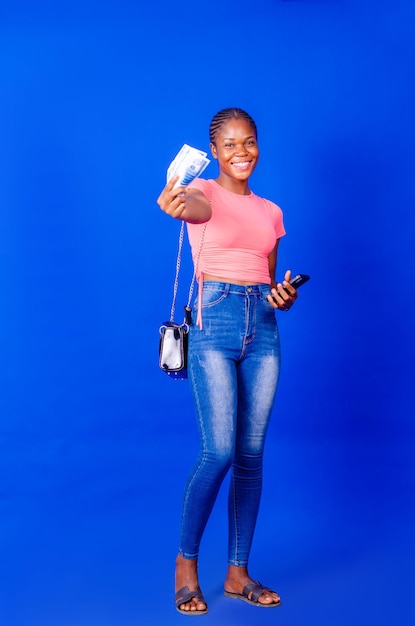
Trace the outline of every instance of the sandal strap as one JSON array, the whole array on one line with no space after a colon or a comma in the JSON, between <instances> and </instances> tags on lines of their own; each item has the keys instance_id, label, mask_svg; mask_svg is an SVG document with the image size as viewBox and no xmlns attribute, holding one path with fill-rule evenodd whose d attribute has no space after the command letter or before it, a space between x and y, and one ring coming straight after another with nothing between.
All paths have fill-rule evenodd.
<instances>
[{"instance_id":1,"label":"sandal strap","mask_svg":"<svg viewBox=\"0 0 415 626\"><path fill-rule=\"evenodd\" d=\"M175 597L175 604L177 607L188 602L193 598L196 598L198 601L206 604L206 602L201 591L199 585L196 590L191 591L187 585L176 592Z\"/></svg>"},{"instance_id":2,"label":"sandal strap","mask_svg":"<svg viewBox=\"0 0 415 626\"><path fill-rule=\"evenodd\" d=\"M268 591L272 593L271 590L263 586L259 581L255 582L256 581L252 581L247 583L242 591L242 595L248 599L252 601L257 602L260 597L264 591ZM249 595L252 591L252 595L249 599Z\"/></svg>"}]
</instances>

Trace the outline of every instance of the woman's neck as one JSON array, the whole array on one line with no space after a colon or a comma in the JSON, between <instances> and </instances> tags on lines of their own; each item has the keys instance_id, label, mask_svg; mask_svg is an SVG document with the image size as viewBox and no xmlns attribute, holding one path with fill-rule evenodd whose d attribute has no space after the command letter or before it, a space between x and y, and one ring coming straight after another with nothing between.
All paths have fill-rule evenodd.
<instances>
[{"instance_id":1,"label":"woman's neck","mask_svg":"<svg viewBox=\"0 0 415 626\"><path fill-rule=\"evenodd\" d=\"M251 193L249 188L248 179L239 181L226 176L222 176L221 173L215 181L215 182L225 189L234 193L241 195L250 195Z\"/></svg>"}]
</instances>

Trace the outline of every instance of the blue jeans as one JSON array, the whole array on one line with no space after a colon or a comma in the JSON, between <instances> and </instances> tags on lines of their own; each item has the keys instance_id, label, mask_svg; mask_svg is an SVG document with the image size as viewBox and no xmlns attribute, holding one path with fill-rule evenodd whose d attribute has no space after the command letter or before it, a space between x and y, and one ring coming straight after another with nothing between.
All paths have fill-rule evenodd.
<instances>
[{"instance_id":1,"label":"blue jeans","mask_svg":"<svg viewBox=\"0 0 415 626\"><path fill-rule=\"evenodd\" d=\"M261 497L264 442L274 401L280 369L280 346L275 311L266 298L270 293L270 285L241 286L228 283L205 281L202 295L203 331L194 325L190 327L188 371L198 419L201 446L199 455L186 484L183 507L179 554L188 559L197 559L201 539L220 487L230 468L231 473L228 506L229 524L228 561L230 565L247 566Z\"/></svg>"}]
</instances>

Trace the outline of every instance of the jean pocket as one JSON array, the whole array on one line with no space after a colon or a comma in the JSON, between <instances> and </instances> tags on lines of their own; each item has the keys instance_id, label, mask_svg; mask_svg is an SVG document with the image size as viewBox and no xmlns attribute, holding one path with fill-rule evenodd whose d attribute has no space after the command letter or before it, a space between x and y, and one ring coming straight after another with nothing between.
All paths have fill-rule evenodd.
<instances>
[{"instance_id":1,"label":"jean pocket","mask_svg":"<svg viewBox=\"0 0 415 626\"><path fill-rule=\"evenodd\" d=\"M213 307L218 304L226 298L230 287L226 286L225 288L221 287L214 287L204 286L202 294L202 309L209 307ZM198 295L195 302L195 308L197 308L199 304L200 299Z\"/></svg>"},{"instance_id":2,"label":"jean pocket","mask_svg":"<svg viewBox=\"0 0 415 626\"><path fill-rule=\"evenodd\" d=\"M260 299L264 307L267 311L275 311L275 309L272 304L268 301L267 296L270 296L271 294L270 290L269 292L265 292L261 294L261 298Z\"/></svg>"}]
</instances>

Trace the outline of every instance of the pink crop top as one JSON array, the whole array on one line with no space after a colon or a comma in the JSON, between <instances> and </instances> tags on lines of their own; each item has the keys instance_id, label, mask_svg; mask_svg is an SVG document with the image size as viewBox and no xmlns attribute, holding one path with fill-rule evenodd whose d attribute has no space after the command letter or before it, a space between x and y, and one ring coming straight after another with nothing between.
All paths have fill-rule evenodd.
<instances>
[{"instance_id":1,"label":"pink crop top","mask_svg":"<svg viewBox=\"0 0 415 626\"><path fill-rule=\"evenodd\" d=\"M197 279L201 285L204 273L233 280L246 282L270 284L271 280L269 272L268 257L274 248L277 239L285 234L282 210L276 204L254 194L242 195L226 190L213 180L208 180L197 178L188 186L198 189L210 200L212 211L211 219L207 223L200 255L197 265ZM194 263L196 263L202 233L205 225L187 223L188 234ZM201 327L200 306L197 324Z\"/></svg>"}]
</instances>

